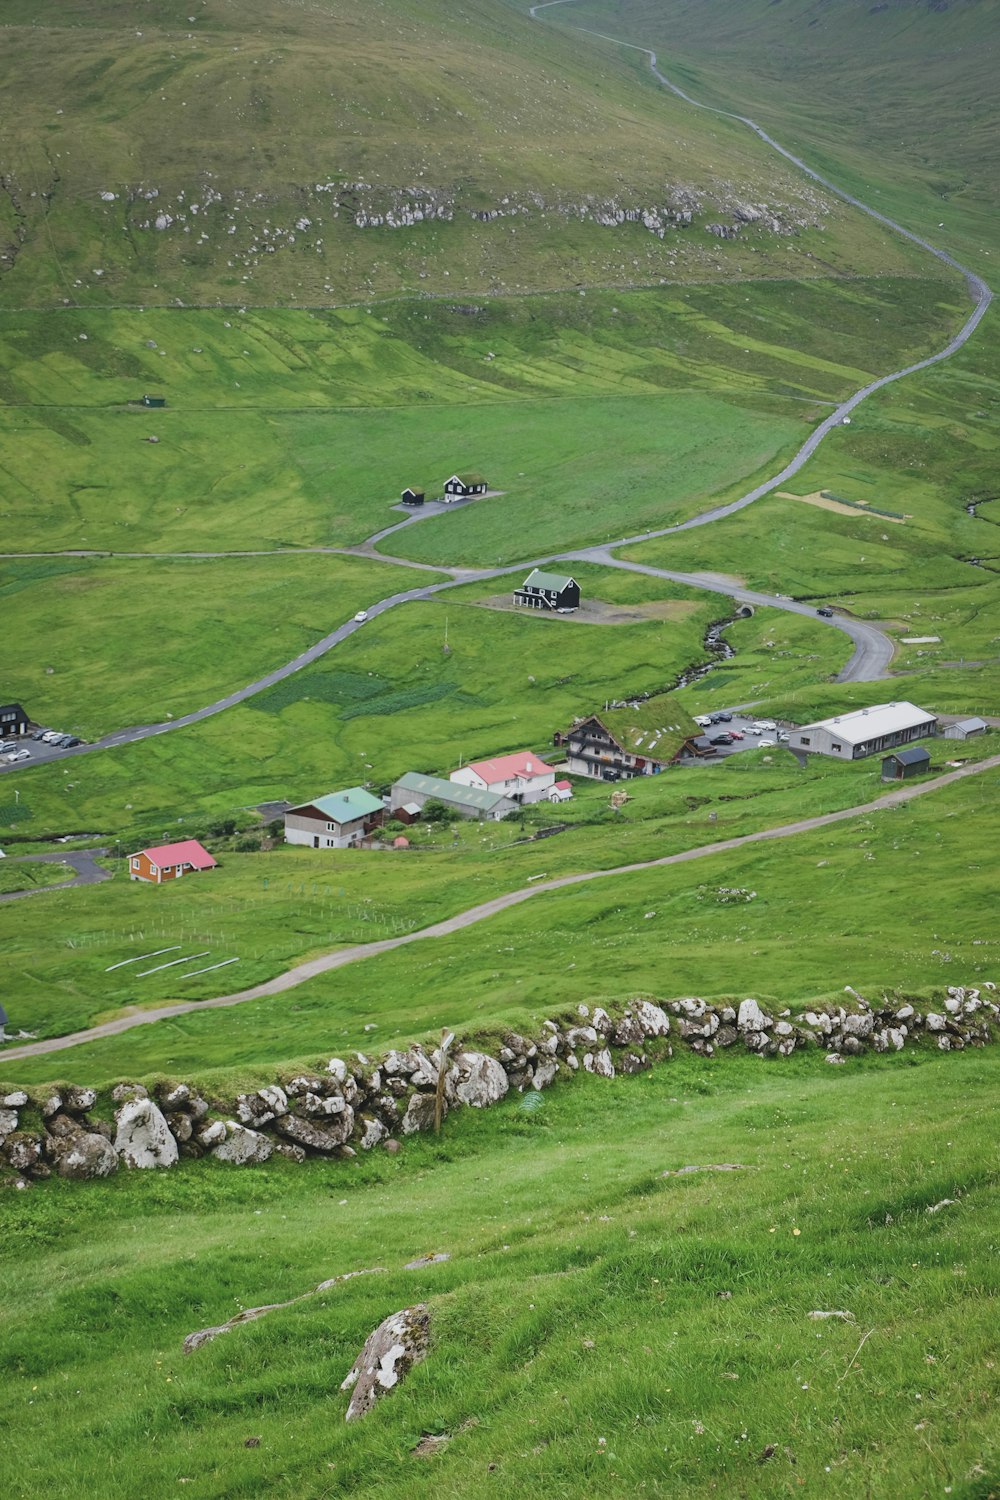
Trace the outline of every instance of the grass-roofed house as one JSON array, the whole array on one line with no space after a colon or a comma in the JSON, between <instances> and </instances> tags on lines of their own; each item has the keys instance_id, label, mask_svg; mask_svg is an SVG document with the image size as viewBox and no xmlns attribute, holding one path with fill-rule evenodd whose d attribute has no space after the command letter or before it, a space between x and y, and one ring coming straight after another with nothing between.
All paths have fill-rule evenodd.
<instances>
[{"instance_id":1,"label":"grass-roofed house","mask_svg":"<svg viewBox=\"0 0 1000 1500\"><path fill-rule=\"evenodd\" d=\"M285 839L287 843L315 848L349 848L360 844L384 821L384 807L381 799L359 786L325 795L305 804L290 808L285 812Z\"/></svg>"},{"instance_id":2,"label":"grass-roofed house","mask_svg":"<svg viewBox=\"0 0 1000 1500\"><path fill-rule=\"evenodd\" d=\"M701 739L699 728L692 718L670 694L662 694L641 702L613 708L579 719L559 739L565 753L569 772L607 781L616 781L654 774L682 759L695 758L699 753L695 742Z\"/></svg>"},{"instance_id":3,"label":"grass-roofed house","mask_svg":"<svg viewBox=\"0 0 1000 1500\"><path fill-rule=\"evenodd\" d=\"M447 504L457 500L486 494L488 486L485 477L477 472L466 472L461 474L454 474L445 482L443 499Z\"/></svg>"}]
</instances>

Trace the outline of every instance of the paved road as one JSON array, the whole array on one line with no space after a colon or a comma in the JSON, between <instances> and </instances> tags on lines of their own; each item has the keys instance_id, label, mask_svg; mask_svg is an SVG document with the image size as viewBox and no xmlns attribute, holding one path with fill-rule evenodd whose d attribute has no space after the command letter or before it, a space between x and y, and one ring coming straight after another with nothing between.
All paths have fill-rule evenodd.
<instances>
[{"instance_id":1,"label":"paved road","mask_svg":"<svg viewBox=\"0 0 1000 1500\"><path fill-rule=\"evenodd\" d=\"M75 877L48 885L0 895L0 902L9 902L45 893L83 885L90 885L102 882L111 878L110 873L96 863L96 859L109 853L105 847L83 851L74 851L62 853L49 853L8 858L4 862L4 866L27 863L59 863L68 865L76 871Z\"/></svg>"},{"instance_id":2,"label":"paved road","mask_svg":"<svg viewBox=\"0 0 1000 1500\"><path fill-rule=\"evenodd\" d=\"M816 606L789 599L780 599L704 574L683 572L623 561L612 556L607 548L597 547L582 550L575 554L564 554L567 560L579 559L671 580L693 588L707 590L756 607L777 608L823 622L848 635L854 643L855 648L849 661L836 677L837 682L877 680L885 676L894 651L892 640L875 625L836 612L831 618L817 616Z\"/></svg>"},{"instance_id":3,"label":"paved road","mask_svg":"<svg viewBox=\"0 0 1000 1500\"><path fill-rule=\"evenodd\" d=\"M790 461L772 477L736 500L710 509L684 522L627 537L592 548L528 560L512 568L462 571L460 575L426 587L396 593L368 607L371 618L396 605L432 597L436 593L475 579L490 579L564 560L593 559L739 597L756 604L810 614L810 606L749 591L722 588L695 574L684 575L609 558L610 550L701 527L738 512L790 480L806 464L826 436L872 393L909 375L928 368L956 353L969 340L991 303L992 293L986 282L946 252L872 208L814 170L772 138L750 118L700 103L680 89L658 68L655 51L581 26L584 33L645 54L653 74L664 87L696 108L743 123L776 152L829 191L963 274L975 307L959 332L937 353L870 382L837 407L808 437ZM244 687L192 713L163 722L117 730L95 742L61 751L39 746L29 762L14 767L0 764L0 775L51 760L130 744L200 722L239 704L320 658L362 627L352 621L335 629L293 660ZM838 681L876 680L884 674L893 650L891 640L875 626L837 616L825 622L851 636L856 648ZM420 519L414 516L379 532L358 549L337 549L381 558L384 562L410 566L406 561L373 552L376 541ZM541 10L573 0L543 0L529 9L534 19Z\"/></svg>"},{"instance_id":4,"label":"paved road","mask_svg":"<svg viewBox=\"0 0 1000 1500\"><path fill-rule=\"evenodd\" d=\"M229 1007L282 993L318 976L419 941L445 937L489 919L540 895L599 880L685 863L741 849L757 843L790 838L905 803L963 779L1000 768L1000 754L979 762L967 765L924 782L904 784L864 804L697 847L651 860L569 875L537 883L497 897L413 933L370 943L348 946L297 965L270 980L246 990L201 1001L180 1002L134 1014L81 1031L0 1051L0 1069L5 1062L56 1052L192 1012Z\"/></svg>"}]
</instances>

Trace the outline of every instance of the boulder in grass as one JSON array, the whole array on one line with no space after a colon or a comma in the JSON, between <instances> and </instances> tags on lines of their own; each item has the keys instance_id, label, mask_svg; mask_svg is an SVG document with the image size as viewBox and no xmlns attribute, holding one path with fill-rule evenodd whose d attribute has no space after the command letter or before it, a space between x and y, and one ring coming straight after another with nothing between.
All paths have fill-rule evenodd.
<instances>
[{"instance_id":1,"label":"boulder in grass","mask_svg":"<svg viewBox=\"0 0 1000 1500\"><path fill-rule=\"evenodd\" d=\"M344 1419L349 1422L367 1414L380 1398L396 1387L412 1368L426 1358L429 1348L430 1311L427 1304L418 1304L396 1313L385 1319L367 1339L361 1352L341 1386L341 1390L352 1390L352 1396Z\"/></svg>"},{"instance_id":2,"label":"boulder in grass","mask_svg":"<svg viewBox=\"0 0 1000 1500\"><path fill-rule=\"evenodd\" d=\"M59 1155L56 1167L59 1176L75 1180L89 1180L108 1177L118 1169L119 1161L114 1146L103 1135L81 1132L66 1141L66 1147Z\"/></svg>"},{"instance_id":3,"label":"boulder in grass","mask_svg":"<svg viewBox=\"0 0 1000 1500\"><path fill-rule=\"evenodd\" d=\"M147 1169L173 1166L178 1159L178 1146L160 1109L148 1098L134 1098L122 1106L117 1113L117 1130L114 1147L127 1167L133 1169Z\"/></svg>"},{"instance_id":4,"label":"boulder in grass","mask_svg":"<svg viewBox=\"0 0 1000 1500\"><path fill-rule=\"evenodd\" d=\"M228 1122L226 1138L214 1147L213 1154L217 1159L235 1165L247 1165L265 1163L273 1153L273 1143L265 1136L234 1121Z\"/></svg>"},{"instance_id":5,"label":"boulder in grass","mask_svg":"<svg viewBox=\"0 0 1000 1500\"><path fill-rule=\"evenodd\" d=\"M753 998L747 998L740 1003L737 1020L737 1026L740 1031L753 1033L765 1031L772 1023L770 1018L764 1014L758 1003Z\"/></svg>"}]
</instances>

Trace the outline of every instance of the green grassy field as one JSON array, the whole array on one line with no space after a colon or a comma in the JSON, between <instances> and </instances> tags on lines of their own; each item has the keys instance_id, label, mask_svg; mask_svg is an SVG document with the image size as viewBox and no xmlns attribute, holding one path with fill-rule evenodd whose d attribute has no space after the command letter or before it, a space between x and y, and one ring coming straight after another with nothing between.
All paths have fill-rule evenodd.
<instances>
[{"instance_id":1,"label":"green grassy field","mask_svg":"<svg viewBox=\"0 0 1000 1500\"><path fill-rule=\"evenodd\" d=\"M4 1490L13 1497L98 1495L295 1496L474 1496L609 1495L783 1496L805 1487L833 1496L989 1495L998 1471L992 1308L996 1295L997 1176L981 1145L994 1131L997 1057L973 1051L944 1058L924 1054L826 1069L818 1053L777 1064L733 1056L712 1064L685 1058L638 1079L587 1079L546 1093L529 1112L517 1098L485 1114L452 1115L441 1142L413 1139L400 1157L269 1165L246 1174L203 1162L86 1185L54 1183L8 1203L0 1262L4 1404L11 1432L0 1453ZM432 1353L372 1415L347 1427L339 1385L371 1329L388 1314L422 1299L432 1307ZM187 1357L180 1351L185 1335L247 1307L286 1299L342 1272L386 1267L228 1334ZM742 1172L663 1178L665 1170L724 1161L743 1164ZM427 1271L403 1271L404 1262L431 1251L452 1257ZM412 1453L425 1433L451 1437L431 1459ZM812 1320L815 1311L846 1310L852 1319Z\"/></svg>"},{"instance_id":2,"label":"green grassy field","mask_svg":"<svg viewBox=\"0 0 1000 1500\"><path fill-rule=\"evenodd\" d=\"M41 889L50 885L74 878L75 872L71 867L60 863L48 863L26 864L14 863L4 860L0 865L0 894Z\"/></svg>"}]
</instances>

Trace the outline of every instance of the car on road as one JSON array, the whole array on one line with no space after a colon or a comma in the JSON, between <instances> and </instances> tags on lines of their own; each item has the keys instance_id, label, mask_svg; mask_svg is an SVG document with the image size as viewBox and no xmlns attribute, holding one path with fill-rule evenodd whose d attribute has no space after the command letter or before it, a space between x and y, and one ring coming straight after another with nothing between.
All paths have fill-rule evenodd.
<instances>
[{"instance_id":1,"label":"car on road","mask_svg":"<svg viewBox=\"0 0 1000 1500\"><path fill-rule=\"evenodd\" d=\"M31 752L25 748L15 750L11 753L5 754L3 758L9 763L14 764L25 760L31 758Z\"/></svg>"},{"instance_id":2,"label":"car on road","mask_svg":"<svg viewBox=\"0 0 1000 1500\"><path fill-rule=\"evenodd\" d=\"M361 610L356 613L353 620L357 623L364 623L368 618L368 612L365 610Z\"/></svg>"},{"instance_id":3,"label":"car on road","mask_svg":"<svg viewBox=\"0 0 1000 1500\"><path fill-rule=\"evenodd\" d=\"M834 613L833 609L828 606L824 606L817 609L817 615L827 618L832 618Z\"/></svg>"}]
</instances>

